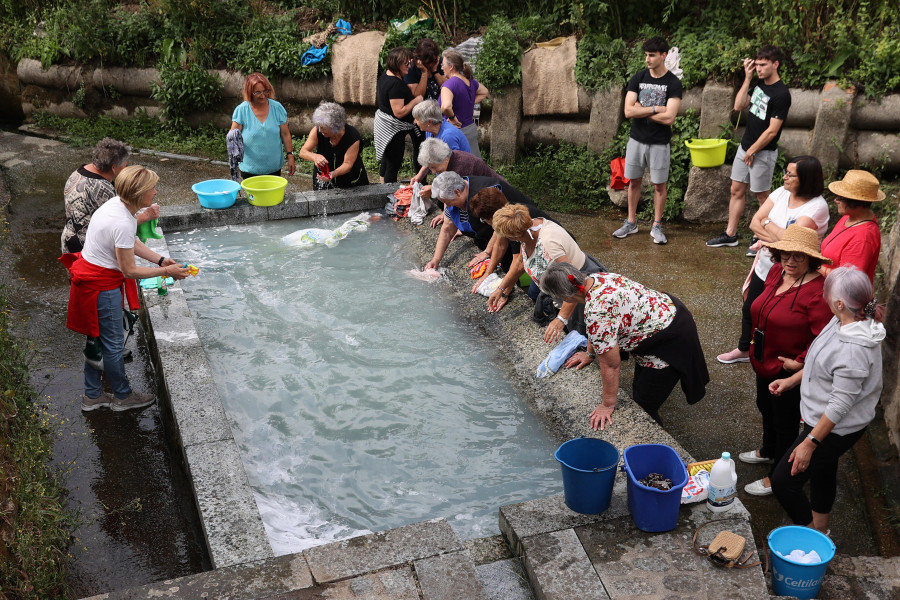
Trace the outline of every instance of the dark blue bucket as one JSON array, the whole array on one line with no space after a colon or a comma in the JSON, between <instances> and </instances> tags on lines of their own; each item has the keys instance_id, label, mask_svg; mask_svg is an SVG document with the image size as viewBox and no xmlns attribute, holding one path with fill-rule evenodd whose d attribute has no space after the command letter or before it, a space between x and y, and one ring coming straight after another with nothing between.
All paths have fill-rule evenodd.
<instances>
[{"instance_id":1,"label":"dark blue bucket","mask_svg":"<svg viewBox=\"0 0 900 600\"><path fill-rule=\"evenodd\" d=\"M673 530L677 525L679 511L681 504L681 493L689 478L685 465L675 450L669 446L661 444L638 444L626 448L623 453L625 469L628 475L627 492L629 510L636 526L641 530L647 532L661 532ZM672 481L672 488L665 491L642 485L639 481L651 473L660 473Z\"/></svg>"},{"instance_id":2,"label":"dark blue bucket","mask_svg":"<svg viewBox=\"0 0 900 600\"><path fill-rule=\"evenodd\" d=\"M771 531L768 538L772 568L772 583L775 594L779 596L790 596L802 599L816 598L828 566L835 553L835 546L831 539L817 530L800 526L784 526ZM821 563L811 564L800 563L787 557L792 551L797 549L809 552L815 550L821 559Z\"/></svg>"},{"instance_id":3,"label":"dark blue bucket","mask_svg":"<svg viewBox=\"0 0 900 600\"><path fill-rule=\"evenodd\" d=\"M600 439L582 437L570 440L562 444L555 453L555 457L561 465L566 505L573 511L585 514L596 514L604 511L609 507L618 463L620 458L619 451L611 444Z\"/></svg>"}]
</instances>

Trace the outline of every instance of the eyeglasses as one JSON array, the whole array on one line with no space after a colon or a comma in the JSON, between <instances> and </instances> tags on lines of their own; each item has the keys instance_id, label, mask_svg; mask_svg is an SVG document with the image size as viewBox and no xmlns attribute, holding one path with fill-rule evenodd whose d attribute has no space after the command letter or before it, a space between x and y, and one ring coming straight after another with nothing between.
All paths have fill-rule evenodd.
<instances>
[{"instance_id":1,"label":"eyeglasses","mask_svg":"<svg viewBox=\"0 0 900 600\"><path fill-rule=\"evenodd\" d=\"M808 258L807 254L800 252L781 252L780 256L781 262L792 259L798 262Z\"/></svg>"},{"instance_id":2,"label":"eyeglasses","mask_svg":"<svg viewBox=\"0 0 900 600\"><path fill-rule=\"evenodd\" d=\"M271 94L270 90L263 90L261 91L254 91L252 92L252 96L257 97L266 97L271 95Z\"/></svg>"},{"instance_id":3,"label":"eyeglasses","mask_svg":"<svg viewBox=\"0 0 900 600\"><path fill-rule=\"evenodd\" d=\"M797 178L800 177L796 174L791 173L786 171L784 174L784 178Z\"/></svg>"}]
</instances>

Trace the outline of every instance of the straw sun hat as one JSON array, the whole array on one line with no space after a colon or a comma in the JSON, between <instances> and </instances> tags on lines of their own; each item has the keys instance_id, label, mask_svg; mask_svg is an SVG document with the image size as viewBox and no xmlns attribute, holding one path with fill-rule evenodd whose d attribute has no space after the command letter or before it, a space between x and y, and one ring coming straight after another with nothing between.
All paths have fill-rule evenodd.
<instances>
[{"instance_id":1,"label":"straw sun hat","mask_svg":"<svg viewBox=\"0 0 900 600\"><path fill-rule=\"evenodd\" d=\"M884 200L886 194L879 189L879 180L869 172L861 170L849 170L841 181L832 182L828 185L828 189L832 192L844 198L861 201L870 202L876 202Z\"/></svg>"},{"instance_id":2,"label":"straw sun hat","mask_svg":"<svg viewBox=\"0 0 900 600\"><path fill-rule=\"evenodd\" d=\"M775 250L787 252L800 252L810 257L819 259L828 264L832 264L832 260L822 255L819 251L819 243L817 231L795 224L791 224L786 229L782 240L770 243L763 243L764 246Z\"/></svg>"}]
</instances>

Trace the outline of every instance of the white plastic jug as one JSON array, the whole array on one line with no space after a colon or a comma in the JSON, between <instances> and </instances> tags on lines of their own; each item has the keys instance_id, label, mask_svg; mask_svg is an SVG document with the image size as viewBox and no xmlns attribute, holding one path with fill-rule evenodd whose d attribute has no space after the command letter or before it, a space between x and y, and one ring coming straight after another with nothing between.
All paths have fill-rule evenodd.
<instances>
[{"instance_id":1,"label":"white plastic jug","mask_svg":"<svg viewBox=\"0 0 900 600\"><path fill-rule=\"evenodd\" d=\"M721 458L714 463L710 473L709 486L709 493L706 506L713 512L723 512L732 508L736 495L737 478L735 464L731 457L729 452L723 452Z\"/></svg>"}]
</instances>

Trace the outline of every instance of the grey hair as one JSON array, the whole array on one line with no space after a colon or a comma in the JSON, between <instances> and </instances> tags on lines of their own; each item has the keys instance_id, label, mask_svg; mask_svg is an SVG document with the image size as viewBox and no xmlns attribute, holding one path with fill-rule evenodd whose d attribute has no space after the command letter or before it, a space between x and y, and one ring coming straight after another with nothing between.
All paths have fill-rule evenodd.
<instances>
[{"instance_id":1,"label":"grey hair","mask_svg":"<svg viewBox=\"0 0 900 600\"><path fill-rule=\"evenodd\" d=\"M418 103L412 110L413 118L426 124L435 125L441 125L443 118L441 110L437 102L432 99Z\"/></svg>"},{"instance_id":2,"label":"grey hair","mask_svg":"<svg viewBox=\"0 0 900 600\"><path fill-rule=\"evenodd\" d=\"M315 110L312 117L312 122L317 127L324 127L334 132L340 132L345 129L346 121L346 113L344 108L339 104L332 102L321 102Z\"/></svg>"},{"instance_id":3,"label":"grey hair","mask_svg":"<svg viewBox=\"0 0 900 600\"><path fill-rule=\"evenodd\" d=\"M869 317L881 321L876 315L877 304L874 297L873 285L867 274L850 265L837 268L831 271L827 276L824 283L823 295L829 306L834 307L838 300L842 300L845 306L845 311L853 315L856 320L864 320Z\"/></svg>"},{"instance_id":4,"label":"grey hair","mask_svg":"<svg viewBox=\"0 0 900 600\"><path fill-rule=\"evenodd\" d=\"M421 165L426 165L439 164L445 161L451 156L452 150L446 142L436 137L426 139L421 145L418 156L418 160Z\"/></svg>"},{"instance_id":5,"label":"grey hair","mask_svg":"<svg viewBox=\"0 0 900 600\"><path fill-rule=\"evenodd\" d=\"M578 286L582 286L586 277L581 271L568 262L560 261L554 261L546 269L540 279L540 287L541 291L555 300L564 300L573 296L580 291ZM570 278L574 278L574 283Z\"/></svg>"},{"instance_id":6,"label":"grey hair","mask_svg":"<svg viewBox=\"0 0 900 600\"><path fill-rule=\"evenodd\" d=\"M443 201L453 200L457 192L464 190L467 184L462 177L453 171L446 171L437 175L432 183L431 196Z\"/></svg>"},{"instance_id":7,"label":"grey hair","mask_svg":"<svg viewBox=\"0 0 900 600\"><path fill-rule=\"evenodd\" d=\"M114 167L122 166L129 159L129 152L128 148L123 142L107 137L100 140L96 145L93 151L92 162L101 172L108 172Z\"/></svg>"}]
</instances>

